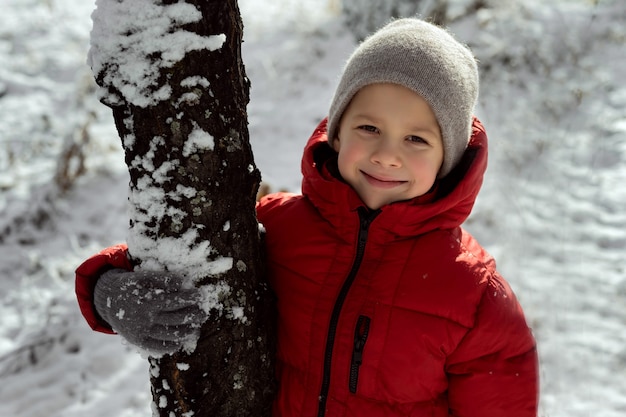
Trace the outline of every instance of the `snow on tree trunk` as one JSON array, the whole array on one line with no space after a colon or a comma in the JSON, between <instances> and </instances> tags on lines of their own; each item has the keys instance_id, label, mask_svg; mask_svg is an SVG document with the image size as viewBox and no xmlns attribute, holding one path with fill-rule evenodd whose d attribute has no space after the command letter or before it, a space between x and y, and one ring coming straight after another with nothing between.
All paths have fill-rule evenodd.
<instances>
[{"instance_id":1,"label":"snow on tree trunk","mask_svg":"<svg viewBox=\"0 0 626 417\"><path fill-rule=\"evenodd\" d=\"M116 126L122 140L130 176L130 226L128 238L129 252L138 269L175 271L187 277L190 285L198 285L205 296L205 308L211 314L202 329L197 343L176 354L150 358L154 414L162 417L183 416L269 416L273 389L273 303L266 282L262 263L260 235L254 207L260 176L255 166L248 138L246 106L249 100L249 85L241 58L242 24L236 0L96 0L89 61L100 89L100 101L112 108Z\"/></svg>"}]
</instances>

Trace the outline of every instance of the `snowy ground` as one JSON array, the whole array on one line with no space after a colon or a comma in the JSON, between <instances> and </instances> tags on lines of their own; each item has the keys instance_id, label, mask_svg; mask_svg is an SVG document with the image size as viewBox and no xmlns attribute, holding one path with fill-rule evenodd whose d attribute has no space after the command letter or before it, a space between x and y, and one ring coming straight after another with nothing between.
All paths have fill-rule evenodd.
<instances>
[{"instance_id":1,"label":"snowy ground","mask_svg":"<svg viewBox=\"0 0 626 417\"><path fill-rule=\"evenodd\" d=\"M626 415L626 162L626 86L623 81L626 64L626 4L622 0L502 2L498 9L454 22L453 29L474 48L483 69L479 114L491 138L490 170L480 198L467 226L498 260L500 269L516 290L538 339L542 373L541 417L616 417ZM125 240L127 218L125 212L127 173L109 110L96 101L86 64L92 2L76 0L1 0L4 12L0 16L0 398L0 417L150 416L147 362L116 338L91 332L80 316L73 294L73 269L85 258L102 247ZM244 57L252 84L249 119L255 157L265 179L275 187L298 191L300 152L311 131L325 114L342 63L355 45L337 16L320 0L239 0L246 27ZM84 129L89 137L86 172L68 192L61 193L52 180L62 148Z\"/></svg>"}]
</instances>

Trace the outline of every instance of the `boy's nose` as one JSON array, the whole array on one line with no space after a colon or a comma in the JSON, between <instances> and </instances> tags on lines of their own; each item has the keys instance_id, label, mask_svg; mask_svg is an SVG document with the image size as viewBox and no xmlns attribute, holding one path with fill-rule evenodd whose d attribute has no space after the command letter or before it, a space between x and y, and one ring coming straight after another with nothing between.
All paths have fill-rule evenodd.
<instances>
[{"instance_id":1,"label":"boy's nose","mask_svg":"<svg viewBox=\"0 0 626 417\"><path fill-rule=\"evenodd\" d=\"M372 163L386 167L399 167L401 163L399 156L399 151L396 146L385 139L381 140L376 148L371 155L371 159Z\"/></svg>"}]
</instances>

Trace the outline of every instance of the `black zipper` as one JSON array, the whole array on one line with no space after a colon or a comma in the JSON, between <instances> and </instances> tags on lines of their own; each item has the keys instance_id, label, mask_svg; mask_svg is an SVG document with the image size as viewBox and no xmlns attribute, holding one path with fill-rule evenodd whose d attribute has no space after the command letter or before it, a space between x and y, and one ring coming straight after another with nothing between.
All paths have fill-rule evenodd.
<instances>
[{"instance_id":1,"label":"black zipper","mask_svg":"<svg viewBox=\"0 0 626 417\"><path fill-rule=\"evenodd\" d=\"M357 321L354 337L354 345L351 362L349 382L349 389L351 393L356 393L357 389L359 373L359 369L362 363L362 357L365 345L367 341L371 319L369 317L361 315Z\"/></svg>"},{"instance_id":2,"label":"black zipper","mask_svg":"<svg viewBox=\"0 0 626 417\"><path fill-rule=\"evenodd\" d=\"M324 358L322 383L319 398L319 402L318 417L322 417L325 415L327 399L330 386L330 378L332 358L334 345L339 317L344 303L350 288L354 281L363 259L365 248L367 242L369 227L371 223L380 211L369 211L363 207L358 209L360 223L360 227L358 235L356 253L351 269L344 282L341 288L334 305L330 320Z\"/></svg>"}]
</instances>

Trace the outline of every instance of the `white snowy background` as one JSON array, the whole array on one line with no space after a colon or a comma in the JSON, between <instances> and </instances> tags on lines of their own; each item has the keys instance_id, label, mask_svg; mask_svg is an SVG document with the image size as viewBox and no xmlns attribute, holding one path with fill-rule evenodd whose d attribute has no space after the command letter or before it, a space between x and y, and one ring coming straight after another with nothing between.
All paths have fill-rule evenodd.
<instances>
[{"instance_id":1,"label":"white snowy background","mask_svg":"<svg viewBox=\"0 0 626 417\"><path fill-rule=\"evenodd\" d=\"M496 258L501 271L516 291L538 340L541 364L541 417L618 417L626 415L626 84L626 2L618 0L497 1L498 7L454 21L451 29L474 49L482 68L481 100L477 112L490 136L490 164L483 190L466 226ZM0 0L0 247L0 417L131 417L151 415L147 362L117 337L93 333L80 316L74 296L73 271L82 260L104 247L125 240L127 229L126 201L128 176L110 110L97 101L91 72L86 63L94 2L79 0ZM327 0L239 0L245 27L244 59L252 86L249 110L250 134L257 164L274 189L300 190L300 152L315 125L325 114L343 63L356 44ZM65 176L71 186L64 190L55 176L73 143L83 141L84 172L80 172L80 158L73 158Z\"/></svg>"}]
</instances>

